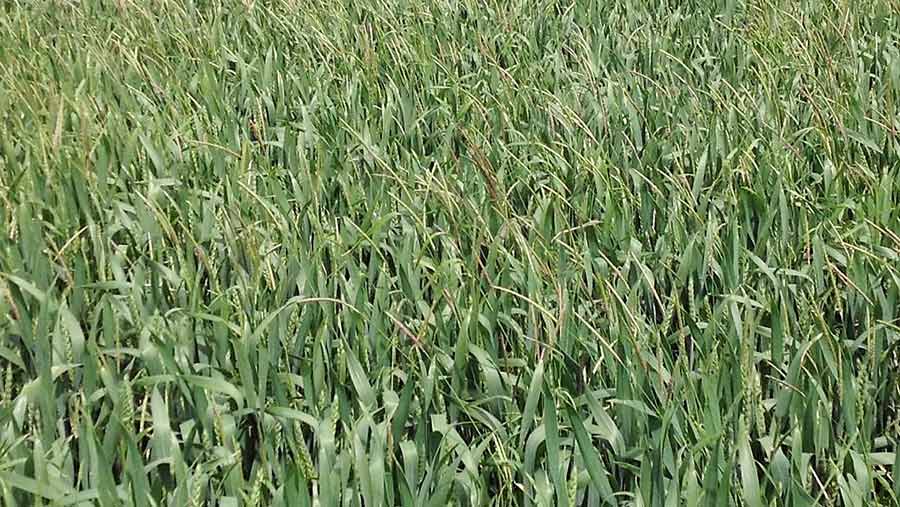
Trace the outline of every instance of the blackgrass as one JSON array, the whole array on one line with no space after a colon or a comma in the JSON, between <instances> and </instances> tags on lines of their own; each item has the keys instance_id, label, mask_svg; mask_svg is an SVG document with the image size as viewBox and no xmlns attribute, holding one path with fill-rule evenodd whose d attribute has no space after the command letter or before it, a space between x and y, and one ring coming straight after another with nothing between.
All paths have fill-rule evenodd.
<instances>
[{"instance_id":1,"label":"blackgrass","mask_svg":"<svg viewBox=\"0 0 900 507\"><path fill-rule=\"evenodd\" d=\"M0 15L0 504L11 506L446 506L899 505L900 365L900 4L895 0L712 1L402 0L217 1L183 0L2 0Z\"/></svg>"}]
</instances>

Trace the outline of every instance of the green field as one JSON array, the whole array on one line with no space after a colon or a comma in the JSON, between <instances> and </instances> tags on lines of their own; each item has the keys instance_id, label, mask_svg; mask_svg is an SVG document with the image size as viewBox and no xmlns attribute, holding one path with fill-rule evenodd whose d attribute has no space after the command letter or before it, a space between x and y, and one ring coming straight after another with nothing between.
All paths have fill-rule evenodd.
<instances>
[{"instance_id":1,"label":"green field","mask_svg":"<svg viewBox=\"0 0 900 507\"><path fill-rule=\"evenodd\" d=\"M506 0L0 0L0 506L555 506L900 506L900 3L896 0Z\"/></svg>"}]
</instances>

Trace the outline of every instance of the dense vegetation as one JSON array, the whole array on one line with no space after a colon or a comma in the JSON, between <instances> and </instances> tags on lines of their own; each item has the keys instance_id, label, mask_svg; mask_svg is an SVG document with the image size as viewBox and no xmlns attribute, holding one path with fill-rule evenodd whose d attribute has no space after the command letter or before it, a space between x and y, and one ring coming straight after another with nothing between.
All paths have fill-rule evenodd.
<instances>
[{"instance_id":1,"label":"dense vegetation","mask_svg":"<svg viewBox=\"0 0 900 507\"><path fill-rule=\"evenodd\" d=\"M525 505L899 505L900 427L900 7L895 0L492 1L488 0L247 0L5 0L0 3L0 497L2 505L258 506Z\"/></svg>"}]
</instances>

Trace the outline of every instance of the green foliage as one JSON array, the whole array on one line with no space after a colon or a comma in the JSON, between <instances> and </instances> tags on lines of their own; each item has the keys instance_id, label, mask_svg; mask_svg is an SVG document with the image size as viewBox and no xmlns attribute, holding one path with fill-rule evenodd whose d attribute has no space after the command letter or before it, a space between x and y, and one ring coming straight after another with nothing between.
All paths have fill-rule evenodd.
<instances>
[{"instance_id":1,"label":"green foliage","mask_svg":"<svg viewBox=\"0 0 900 507\"><path fill-rule=\"evenodd\" d=\"M900 8L895 0L772 0L657 2L414 0L226 1L222 0L5 0L0 11L0 505L276 506L893 505L900 503L900 301Z\"/></svg>"}]
</instances>

